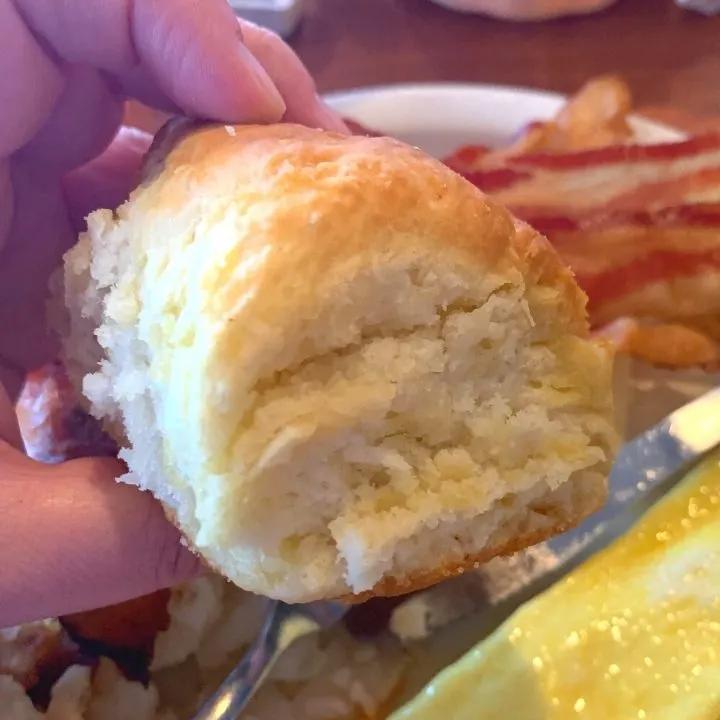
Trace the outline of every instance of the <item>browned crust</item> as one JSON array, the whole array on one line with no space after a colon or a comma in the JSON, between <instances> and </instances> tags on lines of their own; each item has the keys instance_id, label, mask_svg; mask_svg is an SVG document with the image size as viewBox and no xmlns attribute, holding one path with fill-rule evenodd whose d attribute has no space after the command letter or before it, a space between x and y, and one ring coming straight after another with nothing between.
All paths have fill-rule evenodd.
<instances>
[{"instance_id":1,"label":"browned crust","mask_svg":"<svg viewBox=\"0 0 720 720\"><path fill-rule=\"evenodd\" d=\"M459 559L449 560L439 568L414 574L405 578L386 577L370 591L358 594L344 595L336 599L349 604L358 604L375 597L393 597L419 591L478 568L496 557L509 556L549 539L576 526L583 518L579 517L572 519L562 519L552 526L513 537L511 540L501 545L488 547L479 553Z\"/></svg>"},{"instance_id":2,"label":"browned crust","mask_svg":"<svg viewBox=\"0 0 720 720\"><path fill-rule=\"evenodd\" d=\"M272 323L280 336L297 321L285 307L303 308L298 317L314 317L345 288L345 277L327 270L347 266L348 257L368 267L386 258L388 251L427 263L452 261L453 267L475 274L521 272L530 295L538 288L553 288L558 299L550 303L537 300L543 293L533 293L539 311L552 319L552 331L586 338L589 334L585 296L552 246L527 225L516 221L503 209L446 166L416 150L389 138L349 137L286 124L273 126L198 127L185 125L169 126L158 138L146 168L148 180L125 206L126 221L142 225L172 217L176 209L197 201L198 192L213 197L231 195L245 185L257 193L268 190L257 178L272 178L272 193L297 199L286 203L281 218L271 217L263 227L266 247L282 246L282 252L271 253L261 273L217 290L216 305L230 304L243 292L253 299L242 310L249 323L258 309L266 323ZM587 513L586 501L571 501L553 506L556 517L547 517L530 529L530 518L538 519L532 508L520 507L483 551L471 557L427 558L434 567L407 578L386 578L369 592L342 598L357 603L369 597L396 595L433 584L500 555L512 553L567 529ZM219 337L210 366L203 371L221 375L227 371L227 362L241 365L255 351L251 343L239 344L233 331ZM271 314L263 304L268 296L284 298L285 308L278 306ZM306 221L313 212L327 220L321 233ZM408 232L418 237L417 243L407 243ZM166 509L169 519L178 527L174 513ZM191 538L185 536L187 546L197 552ZM304 268L300 282L297 268ZM236 328L248 329L241 321Z\"/></svg>"},{"instance_id":3,"label":"browned crust","mask_svg":"<svg viewBox=\"0 0 720 720\"><path fill-rule=\"evenodd\" d=\"M162 128L146 159L146 183L130 200L147 217L160 216L188 203L196 193L230 192L224 185L210 186L207 179L212 169L231 167L216 174L220 179L232 175L239 184L253 185L255 175L266 176L271 168L282 168L272 192L288 196L300 189L306 191L306 202L286 211L282 225L268 226L265 242L271 246L282 243L283 252L264 271L272 281L273 293L279 293L284 280L295 276L299 267L308 268L304 279L281 291L300 293L296 299L287 294L289 304L301 303L303 299L326 297L328 269L346 257L379 259L391 244L411 254L423 247L441 257L456 252L480 271L520 269L528 284L552 287L563 296L559 315L579 336L587 336L586 298L567 266L549 242L526 224L515 221L505 208L488 197L446 165L419 150L388 137L347 136L289 124L262 126L227 126L175 121ZM322 236L306 233L308 212L329 216ZM317 190L313 174L307 171L320 163L338 174L335 179L317 175L325 190ZM356 211L357 195L352 180L363 189L363 205L373 211L361 216ZM405 248L404 237L409 230L418 236L418 248ZM393 228L388 240L387 227ZM290 223L294 232L286 232Z\"/></svg>"},{"instance_id":4,"label":"browned crust","mask_svg":"<svg viewBox=\"0 0 720 720\"><path fill-rule=\"evenodd\" d=\"M604 480L588 483L582 488L573 488L573 498L568 506L553 501L553 493L520 510L507 524L498 529L496 535L507 533L509 525L515 524L520 527L509 540L490 542L480 553L459 558L450 558L438 567L401 578L386 577L370 590L362 593L315 599L335 600L351 605L359 604L375 597L395 597L424 589L467 572L475 570L496 557L509 556L545 541L577 526L588 516L602 507L607 497L607 488ZM222 576L227 577L223 571L205 558L197 549L177 522L175 512L162 503L165 517L178 528L188 549L200 558L208 569ZM540 515L550 520L550 524L531 530L527 527L533 517Z\"/></svg>"},{"instance_id":5,"label":"browned crust","mask_svg":"<svg viewBox=\"0 0 720 720\"><path fill-rule=\"evenodd\" d=\"M524 528L507 540L490 544L477 554L454 559L449 559L439 567L429 570L420 572L405 578L386 577L371 590L364 593L344 595L337 599L350 604L361 603L373 597L391 597L418 591L478 568L496 557L509 556L563 533L579 525L586 517L600 508L606 499L606 490L604 484L589 499L585 499L582 508L577 508L577 501L568 510L546 499L533 504L522 510L522 517L518 517L518 525L527 526L532 515L542 515L552 520L551 524L544 527L531 530ZM499 532L507 529L503 526Z\"/></svg>"}]
</instances>

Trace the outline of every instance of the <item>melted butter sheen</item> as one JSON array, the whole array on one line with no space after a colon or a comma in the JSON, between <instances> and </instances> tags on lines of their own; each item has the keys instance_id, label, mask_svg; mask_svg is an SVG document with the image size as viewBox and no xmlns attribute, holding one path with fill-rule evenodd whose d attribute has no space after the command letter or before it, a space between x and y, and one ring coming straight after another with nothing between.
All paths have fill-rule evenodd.
<instances>
[{"instance_id":1,"label":"melted butter sheen","mask_svg":"<svg viewBox=\"0 0 720 720\"><path fill-rule=\"evenodd\" d=\"M392 720L645 720L719 720L720 710L720 455L715 456L689 475L678 488L653 508L627 535L574 572L571 576L517 611L502 627L436 678L415 700L392 716Z\"/></svg>"}]
</instances>

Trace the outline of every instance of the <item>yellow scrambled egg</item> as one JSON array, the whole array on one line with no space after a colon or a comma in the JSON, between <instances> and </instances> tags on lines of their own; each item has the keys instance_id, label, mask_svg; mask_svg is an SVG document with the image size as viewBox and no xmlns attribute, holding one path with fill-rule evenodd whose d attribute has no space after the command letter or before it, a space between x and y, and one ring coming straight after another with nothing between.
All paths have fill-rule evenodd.
<instances>
[{"instance_id":1,"label":"yellow scrambled egg","mask_svg":"<svg viewBox=\"0 0 720 720\"><path fill-rule=\"evenodd\" d=\"M627 535L590 560L560 583L519 609L506 623L454 665L439 675L415 700L392 716L392 720L714 720L720 719L720 453L694 470L679 486L644 516Z\"/></svg>"}]
</instances>

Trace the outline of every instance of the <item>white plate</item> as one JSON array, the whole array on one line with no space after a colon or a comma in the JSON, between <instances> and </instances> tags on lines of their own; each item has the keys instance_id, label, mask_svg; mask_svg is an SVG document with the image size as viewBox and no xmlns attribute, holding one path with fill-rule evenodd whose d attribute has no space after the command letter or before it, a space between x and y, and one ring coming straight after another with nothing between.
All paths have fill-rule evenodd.
<instances>
[{"instance_id":1,"label":"white plate","mask_svg":"<svg viewBox=\"0 0 720 720\"><path fill-rule=\"evenodd\" d=\"M456 83L429 83L370 87L330 94L325 99L343 115L373 129L413 144L440 158L466 144L480 144L494 147L508 145L530 122L552 118L562 107L567 98L559 94L522 88ZM720 375L693 371L671 371L656 369L637 362L623 362L622 387L617 397L618 421L628 438L655 423L678 406L720 383ZM632 121L639 142L650 144L682 140L686 135L676 129L636 116Z\"/></svg>"},{"instance_id":2,"label":"white plate","mask_svg":"<svg viewBox=\"0 0 720 720\"><path fill-rule=\"evenodd\" d=\"M429 83L370 87L330 94L325 98L341 114L366 126L413 144L438 157L442 157L464 145L473 143L495 147L509 144L530 122L552 118L562 107L567 98L559 94L528 89L474 84L442 83ZM673 372L653 369L639 363L626 363L629 388L618 396L620 421L627 435L632 436L647 426L656 422L674 408L720 381L720 375L708 375L699 371ZM636 116L632 121L638 141L649 144L681 140L686 136L676 129Z\"/></svg>"},{"instance_id":3,"label":"white plate","mask_svg":"<svg viewBox=\"0 0 720 720\"><path fill-rule=\"evenodd\" d=\"M566 98L557 94L520 88L442 83L373 87L332 94L325 97L342 115L373 129L417 146L438 157L443 157L465 144L504 146L512 142L530 122L552 118L563 106ZM707 374L700 371L676 372L651 368L641 363L626 360L619 363L616 399L619 423L628 439L658 421L674 409L719 383L720 376ZM482 616L470 616L437 632L421 644L405 686L402 701L408 700L434 675L465 652L493 627L493 616L486 611ZM638 142L652 144L682 140L685 136L681 131L636 116L632 121Z\"/></svg>"},{"instance_id":4,"label":"white plate","mask_svg":"<svg viewBox=\"0 0 720 720\"><path fill-rule=\"evenodd\" d=\"M564 104L565 98L559 94L528 89L474 84L428 83L371 87L329 94L326 98L332 106L345 116L369 127L410 143L436 156L445 156L463 144L473 143L490 146L508 145L529 122L552 118ZM649 144L681 140L684 134L672 128L641 118L634 118L633 122L639 141Z\"/></svg>"}]
</instances>

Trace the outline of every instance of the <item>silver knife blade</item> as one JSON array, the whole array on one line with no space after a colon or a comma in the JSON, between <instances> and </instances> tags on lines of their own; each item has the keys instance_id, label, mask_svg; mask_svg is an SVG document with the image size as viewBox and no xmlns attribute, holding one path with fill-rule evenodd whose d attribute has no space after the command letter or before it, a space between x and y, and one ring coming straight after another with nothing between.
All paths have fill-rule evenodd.
<instances>
[{"instance_id":1,"label":"silver knife blade","mask_svg":"<svg viewBox=\"0 0 720 720\"><path fill-rule=\"evenodd\" d=\"M554 562L523 563L524 574L510 592L492 587L498 568L479 571L476 577L470 575L443 583L411 597L396 610L399 615L391 625L399 629L410 624L412 613L416 616L412 636L406 639L418 639L422 634L426 637L447 625L478 612L492 607L491 622L479 622L479 635L470 639L473 644L491 632L521 605L547 589L593 555L599 552L623 535L660 499L674 488L685 476L690 469L720 444L720 388L716 388L676 410L655 426L626 443L619 452L610 475L607 504L574 529L546 543L544 547L553 552ZM427 625L421 634L417 620L419 614L426 618ZM492 563L518 563L516 558L498 558ZM538 548L532 548L525 552L537 557Z\"/></svg>"},{"instance_id":2,"label":"silver knife blade","mask_svg":"<svg viewBox=\"0 0 720 720\"><path fill-rule=\"evenodd\" d=\"M573 530L548 542L548 546L563 559L567 553L574 554L597 536L606 534L611 530L610 523L617 522L619 534L609 533L615 537L623 533L661 497L674 486L676 480L708 452L720 444L720 388L716 388L676 410L656 425L623 445L617 456L610 475L607 501L604 506ZM607 537L607 545L614 537ZM659 494L653 490L660 486Z\"/></svg>"}]
</instances>

